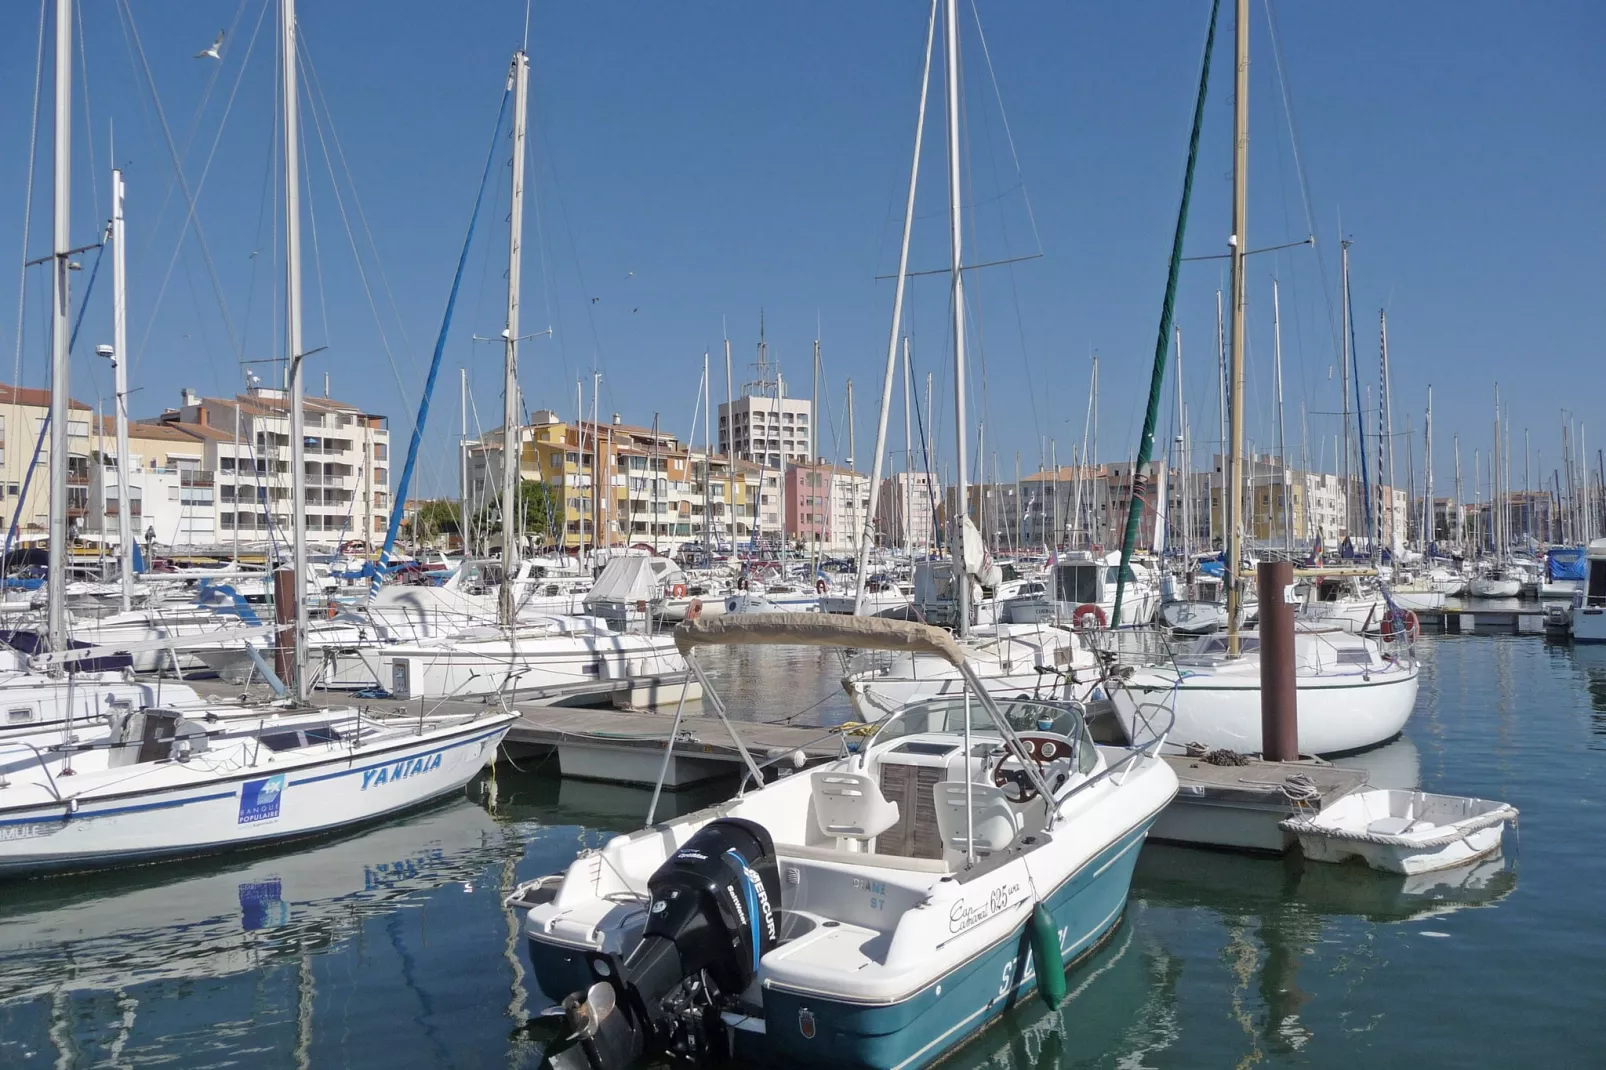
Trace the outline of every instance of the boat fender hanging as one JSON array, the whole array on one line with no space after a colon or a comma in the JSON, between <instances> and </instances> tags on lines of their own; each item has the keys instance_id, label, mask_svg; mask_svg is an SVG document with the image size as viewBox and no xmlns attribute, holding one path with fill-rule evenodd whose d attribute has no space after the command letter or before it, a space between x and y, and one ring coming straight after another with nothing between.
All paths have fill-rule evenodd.
<instances>
[{"instance_id":1,"label":"boat fender hanging","mask_svg":"<svg viewBox=\"0 0 1606 1070\"><path fill-rule=\"evenodd\" d=\"M1066 995L1065 968L1058 930L1050 913L1040 901L1034 906L1028 928L1033 965L1038 981L1037 992L1051 1010L1059 1007Z\"/></svg>"}]
</instances>

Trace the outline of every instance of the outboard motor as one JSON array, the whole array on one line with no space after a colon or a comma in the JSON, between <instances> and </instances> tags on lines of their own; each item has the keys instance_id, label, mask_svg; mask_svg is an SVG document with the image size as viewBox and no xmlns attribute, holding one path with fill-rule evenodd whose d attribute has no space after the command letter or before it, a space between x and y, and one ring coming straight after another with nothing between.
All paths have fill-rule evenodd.
<instances>
[{"instance_id":1,"label":"outboard motor","mask_svg":"<svg viewBox=\"0 0 1606 1070\"><path fill-rule=\"evenodd\" d=\"M588 956L594 983L584 992L573 993L563 1001L571 1045L547 1055L554 1070L623 1070L647 1052L663 1052L705 1062L722 1054L713 1046L721 1011L751 984L762 956L776 945L780 910L780 882L772 838L762 825L734 817L708 822L649 879L649 915L641 939L627 957L601 953Z\"/></svg>"}]
</instances>

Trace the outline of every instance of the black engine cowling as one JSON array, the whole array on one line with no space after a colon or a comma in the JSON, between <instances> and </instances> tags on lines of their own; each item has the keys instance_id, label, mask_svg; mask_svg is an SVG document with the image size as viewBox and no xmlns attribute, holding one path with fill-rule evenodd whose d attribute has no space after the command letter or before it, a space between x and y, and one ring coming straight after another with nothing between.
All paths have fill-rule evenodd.
<instances>
[{"instance_id":1,"label":"black engine cowling","mask_svg":"<svg viewBox=\"0 0 1606 1070\"><path fill-rule=\"evenodd\" d=\"M780 917L780 882L772 838L762 825L738 817L709 821L649 879L649 916L640 941L625 959L599 953L590 959L594 985L563 1001L575 1045L548 1056L552 1065L563 1070L621 1070L650 1050L702 1059L719 1053L708 1048L721 1004L741 994L753 980L761 957L776 945Z\"/></svg>"}]
</instances>

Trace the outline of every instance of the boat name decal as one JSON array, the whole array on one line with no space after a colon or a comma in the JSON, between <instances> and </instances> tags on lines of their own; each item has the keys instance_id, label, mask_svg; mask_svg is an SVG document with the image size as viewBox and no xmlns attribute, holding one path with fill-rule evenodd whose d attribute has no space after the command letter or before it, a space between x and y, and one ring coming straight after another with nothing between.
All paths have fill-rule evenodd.
<instances>
[{"instance_id":1,"label":"boat name decal","mask_svg":"<svg viewBox=\"0 0 1606 1070\"><path fill-rule=\"evenodd\" d=\"M439 768L442 762L442 754L436 753L419 757L404 759L391 765L363 771L362 790L366 791L371 786L379 786Z\"/></svg>"},{"instance_id":2,"label":"boat name decal","mask_svg":"<svg viewBox=\"0 0 1606 1070\"><path fill-rule=\"evenodd\" d=\"M65 827L63 823L54 822L50 823L33 823L8 826L0 826L0 842L11 842L39 838L51 835Z\"/></svg>"},{"instance_id":3,"label":"boat name decal","mask_svg":"<svg viewBox=\"0 0 1606 1070\"><path fill-rule=\"evenodd\" d=\"M240 802L237 823L243 825L277 818L280 814L280 805L285 785L285 774L279 774L267 778L243 782L241 787Z\"/></svg>"},{"instance_id":4,"label":"boat name decal","mask_svg":"<svg viewBox=\"0 0 1606 1070\"><path fill-rule=\"evenodd\" d=\"M974 903L965 899L958 900L951 909L949 919L950 933L959 933L982 923L1011 906L1019 898L1022 886L1018 881L1012 884L994 887L985 897Z\"/></svg>"}]
</instances>

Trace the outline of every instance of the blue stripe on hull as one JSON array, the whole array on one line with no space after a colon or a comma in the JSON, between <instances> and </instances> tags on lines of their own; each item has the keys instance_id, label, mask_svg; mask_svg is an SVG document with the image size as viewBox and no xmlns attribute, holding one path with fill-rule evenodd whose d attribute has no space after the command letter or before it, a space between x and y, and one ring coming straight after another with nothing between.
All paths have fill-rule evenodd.
<instances>
[{"instance_id":1,"label":"blue stripe on hull","mask_svg":"<svg viewBox=\"0 0 1606 1070\"><path fill-rule=\"evenodd\" d=\"M737 1033L738 1053L751 1041L747 1057L887 1070L908 1070L930 1064L963 1043L1012 1006L1036 991L1025 924L1005 939L897 1005L863 1005L771 989L764 991L766 1033ZM1047 896L1047 905L1058 929L1067 964L1091 950L1118 923L1126 903L1132 873L1149 821L1108 848ZM814 1038L802 1035L805 1012L813 1019Z\"/></svg>"}]
</instances>

